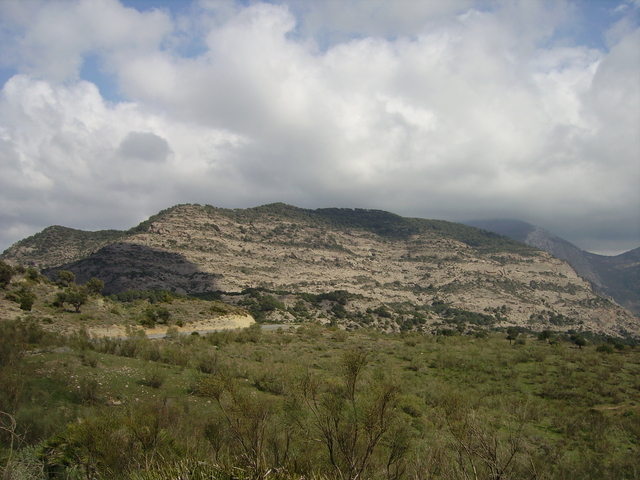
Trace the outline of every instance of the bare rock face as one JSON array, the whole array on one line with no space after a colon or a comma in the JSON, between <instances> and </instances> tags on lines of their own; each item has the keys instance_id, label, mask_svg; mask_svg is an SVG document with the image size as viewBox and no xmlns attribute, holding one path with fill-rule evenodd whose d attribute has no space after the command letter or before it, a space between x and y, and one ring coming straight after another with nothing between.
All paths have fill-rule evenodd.
<instances>
[{"instance_id":1,"label":"bare rock face","mask_svg":"<svg viewBox=\"0 0 640 480\"><path fill-rule=\"evenodd\" d=\"M589 281L596 292L612 299L629 310L640 318L640 248L635 249L616 256L603 256L584 251L573 244L545 230L525 222L513 220L486 220L468 223L471 225L501 234L547 252L571 265L581 277Z\"/></svg>"},{"instance_id":2,"label":"bare rock face","mask_svg":"<svg viewBox=\"0 0 640 480\"><path fill-rule=\"evenodd\" d=\"M55 279L58 270L72 269L79 283L86 283L91 277L100 278L104 283L103 294L107 295L132 290L170 290L180 293L199 293L219 290L216 283L217 277L201 271L198 266L186 260L183 255L131 242L110 244L83 260L57 268L43 270L43 274Z\"/></svg>"},{"instance_id":3,"label":"bare rock face","mask_svg":"<svg viewBox=\"0 0 640 480\"><path fill-rule=\"evenodd\" d=\"M405 218L386 212L371 210L334 209L306 210L282 204L275 204L244 210L230 210L198 205L180 205L164 211L75 262L60 262L58 257L38 250L30 238L19 242L21 250L10 249L4 254L10 262L25 258L15 254L29 248L41 264L51 267L44 272L53 277L57 269L72 270L80 282L95 276L105 282L105 293L112 293L134 289L163 289L187 293L220 292L230 293L259 288L276 293L284 303L297 301L295 294L320 294L342 290L352 296L344 305L347 312L368 312L389 304L399 311L402 305L446 305L442 309L432 308L426 320L432 324L469 312L493 318L496 325L519 325L541 330L550 326L568 330L587 330L615 335L625 333L640 334L640 321L623 308L596 294L589 283L578 275L571 266L545 252L487 231L451 222ZM63 242L70 258L82 257L81 250Z\"/></svg>"}]
</instances>

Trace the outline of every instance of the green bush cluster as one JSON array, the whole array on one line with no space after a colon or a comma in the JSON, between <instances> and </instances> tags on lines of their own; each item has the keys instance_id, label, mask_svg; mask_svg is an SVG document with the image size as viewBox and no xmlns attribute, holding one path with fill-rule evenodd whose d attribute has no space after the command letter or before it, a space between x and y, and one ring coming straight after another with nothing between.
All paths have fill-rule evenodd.
<instances>
[{"instance_id":1,"label":"green bush cluster","mask_svg":"<svg viewBox=\"0 0 640 480\"><path fill-rule=\"evenodd\" d=\"M37 298L36 294L28 287L23 285L17 289L6 294L5 297L7 299L15 302L20 305L20 309L27 311L31 311L33 305Z\"/></svg>"},{"instance_id":2,"label":"green bush cluster","mask_svg":"<svg viewBox=\"0 0 640 480\"><path fill-rule=\"evenodd\" d=\"M131 290L111 295L107 297L115 301L124 302L134 302L137 300L148 300L151 304L160 303L171 303L176 298L182 298L184 296L177 293L164 290Z\"/></svg>"}]
</instances>

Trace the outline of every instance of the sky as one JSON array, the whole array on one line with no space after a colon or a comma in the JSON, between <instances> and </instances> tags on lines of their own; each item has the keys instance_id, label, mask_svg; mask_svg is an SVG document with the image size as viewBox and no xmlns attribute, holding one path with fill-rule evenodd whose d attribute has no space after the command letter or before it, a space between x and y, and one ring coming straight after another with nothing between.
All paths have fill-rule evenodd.
<instances>
[{"instance_id":1,"label":"sky","mask_svg":"<svg viewBox=\"0 0 640 480\"><path fill-rule=\"evenodd\" d=\"M380 209L407 216L463 222L482 219L518 219L538 225L590 252L614 255L640 246L640 0L581 1L369 0L283 1L223 0L181 1L159 0L1 0L0 13L0 250L53 224L86 230L126 229L170 206L187 202L241 209L279 201L305 208L342 207Z\"/></svg>"}]
</instances>

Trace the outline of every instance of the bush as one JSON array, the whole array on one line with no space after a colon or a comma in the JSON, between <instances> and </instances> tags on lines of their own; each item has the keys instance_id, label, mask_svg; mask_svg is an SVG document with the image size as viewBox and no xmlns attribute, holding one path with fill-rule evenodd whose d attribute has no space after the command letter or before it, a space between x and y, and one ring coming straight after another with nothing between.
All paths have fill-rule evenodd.
<instances>
[{"instance_id":1,"label":"bush","mask_svg":"<svg viewBox=\"0 0 640 480\"><path fill-rule=\"evenodd\" d=\"M99 394L100 387L99 383L96 379L92 378L82 377L77 387L77 396L80 403L87 404L94 404L98 403L100 399Z\"/></svg>"},{"instance_id":2,"label":"bush","mask_svg":"<svg viewBox=\"0 0 640 480\"><path fill-rule=\"evenodd\" d=\"M96 278L91 278L85 285L86 288L89 294L94 295L100 295L104 287L104 282Z\"/></svg>"},{"instance_id":3,"label":"bush","mask_svg":"<svg viewBox=\"0 0 640 480\"><path fill-rule=\"evenodd\" d=\"M19 290L12 292L8 293L6 296L7 299L17 302L22 310L27 311L31 311L33 304L35 303L36 297L35 293L23 285Z\"/></svg>"},{"instance_id":4,"label":"bush","mask_svg":"<svg viewBox=\"0 0 640 480\"><path fill-rule=\"evenodd\" d=\"M164 383L167 377L167 373L159 367L154 367L149 370L144 378L138 382L139 384L150 387L155 389L159 389Z\"/></svg>"},{"instance_id":5,"label":"bush","mask_svg":"<svg viewBox=\"0 0 640 480\"><path fill-rule=\"evenodd\" d=\"M14 273L14 271L11 266L0 260L0 288L5 288L9 284Z\"/></svg>"},{"instance_id":6,"label":"bush","mask_svg":"<svg viewBox=\"0 0 640 480\"><path fill-rule=\"evenodd\" d=\"M28 279L35 283L39 283L41 276L38 270L32 267L28 267L26 271L26 275Z\"/></svg>"},{"instance_id":7,"label":"bush","mask_svg":"<svg viewBox=\"0 0 640 480\"><path fill-rule=\"evenodd\" d=\"M217 372L219 365L219 356L215 353L207 353L200 357L197 363L196 367L200 372L208 374L214 374Z\"/></svg>"},{"instance_id":8,"label":"bush","mask_svg":"<svg viewBox=\"0 0 640 480\"><path fill-rule=\"evenodd\" d=\"M68 287L73 284L75 283L76 279L75 275L72 271L61 270L57 272L57 282L62 285L66 287Z\"/></svg>"},{"instance_id":9,"label":"bush","mask_svg":"<svg viewBox=\"0 0 640 480\"><path fill-rule=\"evenodd\" d=\"M139 321L139 323L147 328L152 328L158 323L163 324L167 324L171 317L171 313L166 307L160 306L150 306L146 308L142 317Z\"/></svg>"},{"instance_id":10,"label":"bush","mask_svg":"<svg viewBox=\"0 0 640 480\"><path fill-rule=\"evenodd\" d=\"M611 354L615 352L614 346L608 343L603 343L597 346L596 350L597 352Z\"/></svg>"},{"instance_id":11,"label":"bush","mask_svg":"<svg viewBox=\"0 0 640 480\"><path fill-rule=\"evenodd\" d=\"M245 343L249 342L254 343L259 343L262 333L261 327L259 323L254 323L248 327L241 330L236 337L236 341L240 343Z\"/></svg>"},{"instance_id":12,"label":"bush","mask_svg":"<svg viewBox=\"0 0 640 480\"><path fill-rule=\"evenodd\" d=\"M31 311L32 307L35 302L36 296L31 292L29 292L29 294L20 298L20 309L24 310L25 311Z\"/></svg>"}]
</instances>

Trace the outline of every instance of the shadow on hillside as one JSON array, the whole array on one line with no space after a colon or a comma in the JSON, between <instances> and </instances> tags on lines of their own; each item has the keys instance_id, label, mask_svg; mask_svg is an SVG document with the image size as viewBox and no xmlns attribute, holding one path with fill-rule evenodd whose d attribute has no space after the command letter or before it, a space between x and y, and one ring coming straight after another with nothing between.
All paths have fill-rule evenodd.
<instances>
[{"instance_id":1,"label":"shadow on hillside","mask_svg":"<svg viewBox=\"0 0 640 480\"><path fill-rule=\"evenodd\" d=\"M199 293L219 290L218 284L222 276L202 271L199 266L189 261L181 254L136 244L122 243L115 243L101 249L85 259L45 270L41 273L55 281L58 270L67 270L74 273L78 283L82 284L94 277L104 281L103 295L107 295L132 290L165 290L183 293Z\"/></svg>"}]
</instances>

